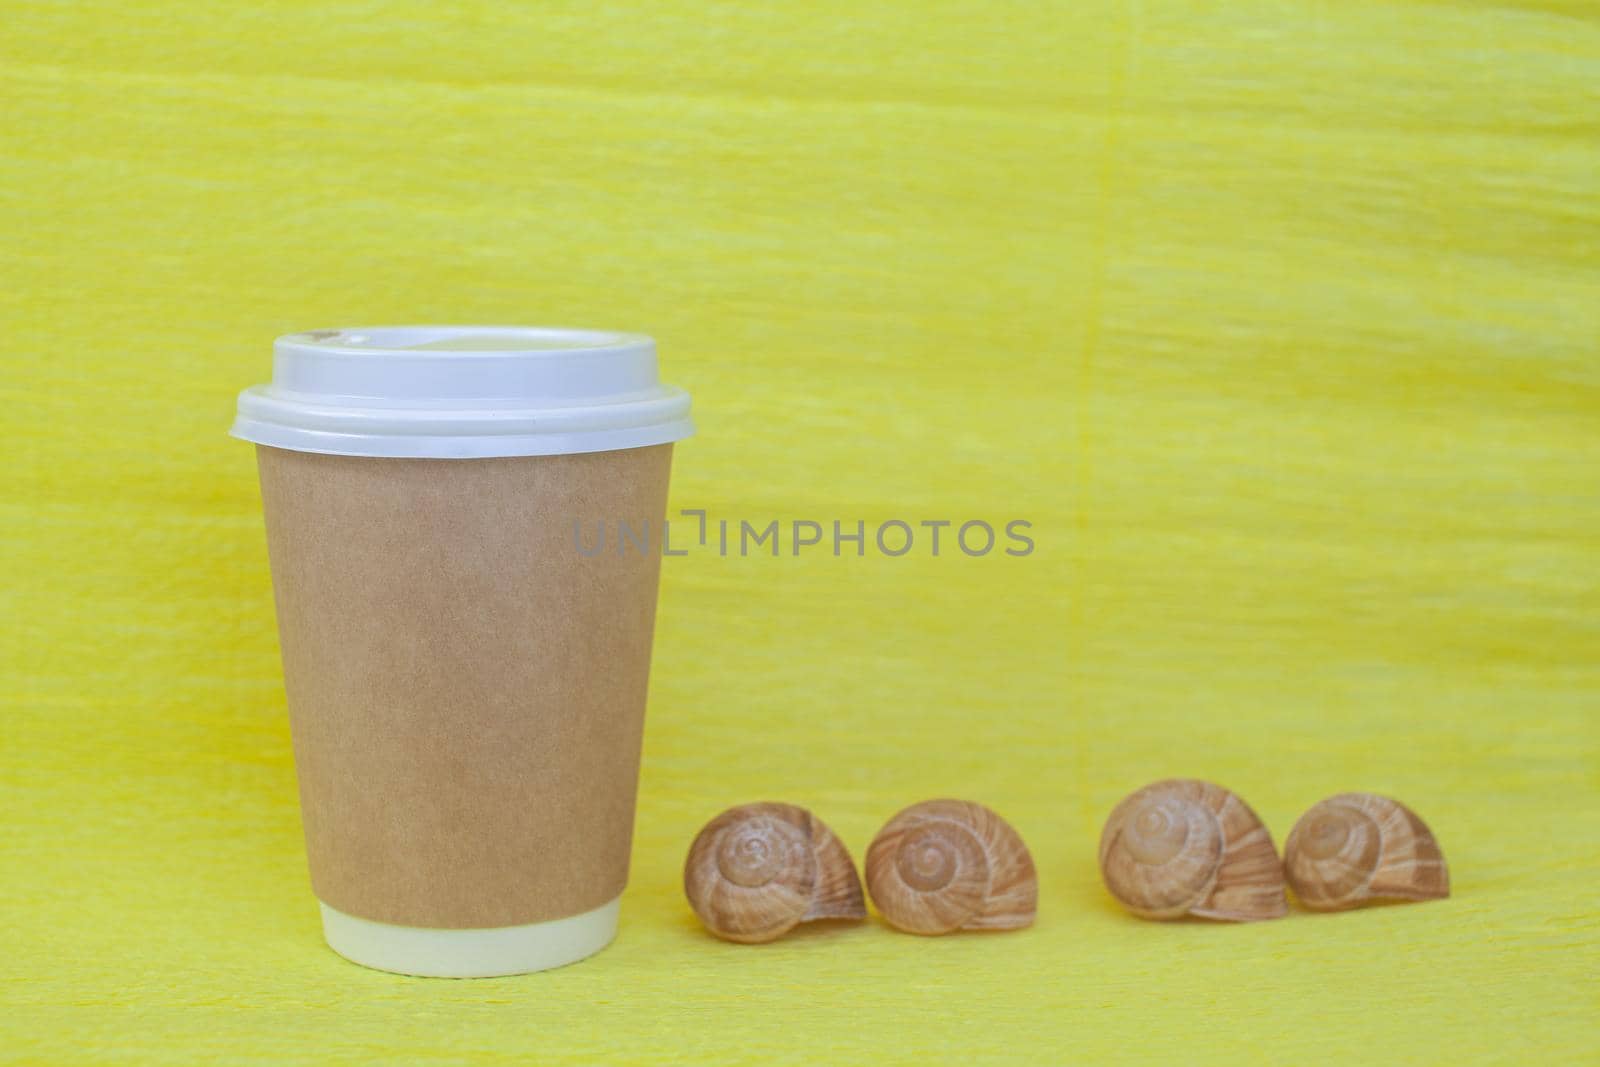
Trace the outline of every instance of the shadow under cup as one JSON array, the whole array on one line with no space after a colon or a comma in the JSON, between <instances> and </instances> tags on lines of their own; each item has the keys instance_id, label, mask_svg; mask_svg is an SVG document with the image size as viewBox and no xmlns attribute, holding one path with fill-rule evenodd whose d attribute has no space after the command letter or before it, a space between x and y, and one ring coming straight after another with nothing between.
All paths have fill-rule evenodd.
<instances>
[{"instance_id":1,"label":"shadow under cup","mask_svg":"<svg viewBox=\"0 0 1600 1067\"><path fill-rule=\"evenodd\" d=\"M689 432L687 397L675 390L624 388L655 374L653 344L627 335L579 334L600 342L585 349L561 331L451 328L393 328L294 335L279 341L273 386L245 393L234 434L255 440L311 878L330 946L355 962L399 973L464 977L519 973L572 963L603 948L615 935L620 895L627 880L672 444ZM313 404L282 380L324 372L318 361L365 380L327 382ZM328 397L360 399L337 442ZM443 397L457 367L476 396ZM395 336L422 332L423 347L400 347ZM378 336L367 351L347 339ZM556 334L555 347L525 345Z\"/></svg>"}]
</instances>

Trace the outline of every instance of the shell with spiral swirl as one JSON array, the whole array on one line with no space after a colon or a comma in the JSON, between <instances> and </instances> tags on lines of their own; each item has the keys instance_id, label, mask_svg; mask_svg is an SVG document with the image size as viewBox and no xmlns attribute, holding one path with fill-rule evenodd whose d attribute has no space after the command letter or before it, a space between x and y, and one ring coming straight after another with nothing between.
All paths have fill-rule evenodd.
<instances>
[{"instance_id":1,"label":"shell with spiral swirl","mask_svg":"<svg viewBox=\"0 0 1600 1067\"><path fill-rule=\"evenodd\" d=\"M836 836L809 811L791 804L758 803L729 808L708 823L694 840L686 860L684 876L685 893L696 914L710 931L723 939L745 943L774 941L800 923L823 919L864 919L866 912L861 883L850 855Z\"/></svg>"},{"instance_id":2,"label":"shell with spiral swirl","mask_svg":"<svg viewBox=\"0 0 1600 1067\"><path fill-rule=\"evenodd\" d=\"M1138 917L1172 920L1186 915L1230 921L1250 921L1282 917L1287 911L1283 870L1268 830L1254 812L1235 794L1219 786L1198 780L1174 779L1154 783L1128 796L1114 809L1105 826L1098 851L1103 879L1112 896Z\"/></svg>"},{"instance_id":3,"label":"shell with spiral swirl","mask_svg":"<svg viewBox=\"0 0 1600 1067\"><path fill-rule=\"evenodd\" d=\"M1391 798L1369 793L1345 793L1325 799L1304 814L1291 831L1286 843L1284 867L1291 887L1302 904L1313 910L1341 910L1378 900L1424 901L1449 897L1449 877L1442 851L1428 826L1406 806Z\"/></svg>"},{"instance_id":4,"label":"shell with spiral swirl","mask_svg":"<svg viewBox=\"0 0 1600 1067\"><path fill-rule=\"evenodd\" d=\"M1017 832L997 814L980 804L943 798L924 802L905 809L888 822L870 845L866 862L867 891L886 920L899 929L916 934L942 934L957 930L1009 930L1031 925L1037 908L1037 876L1031 855Z\"/></svg>"}]
</instances>

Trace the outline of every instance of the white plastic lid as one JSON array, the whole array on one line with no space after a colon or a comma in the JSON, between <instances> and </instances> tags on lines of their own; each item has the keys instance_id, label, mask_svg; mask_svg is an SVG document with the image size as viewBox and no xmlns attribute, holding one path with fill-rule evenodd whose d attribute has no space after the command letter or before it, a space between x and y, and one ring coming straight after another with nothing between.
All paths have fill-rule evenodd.
<instances>
[{"instance_id":1,"label":"white plastic lid","mask_svg":"<svg viewBox=\"0 0 1600 1067\"><path fill-rule=\"evenodd\" d=\"M501 326L404 326L309 331L276 339L272 383L241 392L231 435L254 443L298 451L372 457L469 458L567 454L641 447L677 441L693 433L688 393L659 382L654 340L644 335L569 329Z\"/></svg>"}]
</instances>

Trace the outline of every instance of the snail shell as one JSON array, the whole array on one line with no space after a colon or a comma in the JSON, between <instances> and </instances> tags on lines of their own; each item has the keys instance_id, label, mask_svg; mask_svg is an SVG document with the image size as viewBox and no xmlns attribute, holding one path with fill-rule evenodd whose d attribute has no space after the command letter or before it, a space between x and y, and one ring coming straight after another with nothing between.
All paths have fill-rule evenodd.
<instances>
[{"instance_id":1,"label":"snail shell","mask_svg":"<svg viewBox=\"0 0 1600 1067\"><path fill-rule=\"evenodd\" d=\"M1425 901L1449 896L1448 870L1439 845L1425 823L1409 809L1391 798L1367 793L1345 793L1325 799L1306 812L1292 829L1285 845L1285 873L1300 902L1312 910L1340 910L1378 899Z\"/></svg>"},{"instance_id":2,"label":"snail shell","mask_svg":"<svg viewBox=\"0 0 1600 1067\"><path fill-rule=\"evenodd\" d=\"M1011 930L1031 925L1037 908L1037 877L1032 857L1019 835L998 814L979 804L943 798L924 802L901 811L882 828L870 846L866 862L867 891L888 922L902 931L920 934L943 934L959 929Z\"/></svg>"},{"instance_id":3,"label":"snail shell","mask_svg":"<svg viewBox=\"0 0 1600 1067\"><path fill-rule=\"evenodd\" d=\"M689 850L684 873L685 891L693 910L709 930L723 939L745 943L773 941L801 922L832 918L863 919L867 915L861 884L851 857L838 838L806 809L783 803L758 803L726 809L703 828Z\"/></svg>"},{"instance_id":4,"label":"snail shell","mask_svg":"<svg viewBox=\"0 0 1600 1067\"><path fill-rule=\"evenodd\" d=\"M1238 796L1220 786L1196 780L1174 779L1154 783L1128 796L1114 809L1104 828L1098 852L1103 879L1110 893L1132 913L1149 919L1172 919L1187 915L1231 921L1251 921L1282 917L1287 911L1283 870L1270 835L1263 823Z\"/></svg>"}]
</instances>

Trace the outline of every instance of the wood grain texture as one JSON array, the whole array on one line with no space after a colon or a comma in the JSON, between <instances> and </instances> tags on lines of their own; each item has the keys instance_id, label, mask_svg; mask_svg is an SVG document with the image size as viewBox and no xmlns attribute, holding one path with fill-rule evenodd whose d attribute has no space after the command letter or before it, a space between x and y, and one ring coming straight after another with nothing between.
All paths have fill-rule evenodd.
<instances>
[{"instance_id":1,"label":"wood grain texture","mask_svg":"<svg viewBox=\"0 0 1600 1067\"><path fill-rule=\"evenodd\" d=\"M1592 1052L1600 853L1600 99L1600 17L1589 3L1024 3L439 5L406 0L216 4L0 1L0 560L0 1059L95 1063L839 1061L995 1056L1184 1062L1574 1060ZM676 449L672 505L750 521L1031 521L1031 555L805 553L725 558L704 547L665 562L632 874L618 943L590 962L545 976L478 983L408 981L355 969L321 947L303 854L252 449L223 437L236 390L267 376L269 338L294 328L409 321L565 323L645 330L659 337L667 379L694 392L700 434ZM680 864L695 830L725 806L770 796L814 809L857 856L892 811L935 794L971 797L1007 814L1039 863L1038 923L1014 935L907 938L875 922L752 948L712 942L681 899ZM1099 886L1094 842L1117 798L1166 775L1208 778L1241 790L1278 840L1316 799L1352 789L1400 796L1425 814L1452 864L1450 900L1233 927L1133 920Z\"/></svg>"}]
</instances>

